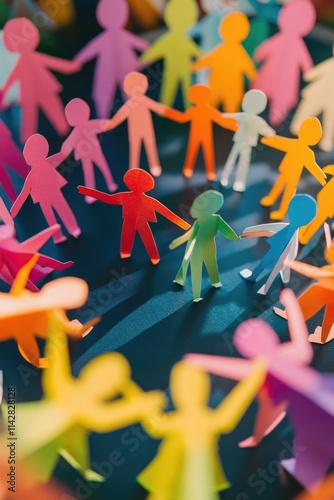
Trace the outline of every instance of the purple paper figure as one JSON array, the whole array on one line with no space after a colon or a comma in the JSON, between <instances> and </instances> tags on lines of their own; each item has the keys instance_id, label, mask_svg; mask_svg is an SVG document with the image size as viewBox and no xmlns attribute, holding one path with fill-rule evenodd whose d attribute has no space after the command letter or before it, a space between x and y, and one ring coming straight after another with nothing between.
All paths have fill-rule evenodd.
<instances>
[{"instance_id":1,"label":"purple paper figure","mask_svg":"<svg viewBox=\"0 0 334 500\"><path fill-rule=\"evenodd\" d=\"M22 190L12 207L11 214L15 218L29 195L31 196L34 203L39 203L42 211L49 226L58 224L54 212L56 212L69 233L76 238L80 237L81 231L76 219L61 190L67 183L66 179L55 169L64 161L65 157L63 153L59 153L48 158L49 145L46 139L40 134L35 134L29 138L24 148L23 154L27 164L31 166L31 170L27 177ZM61 243L67 239L59 228L53 236L54 243Z\"/></svg>"},{"instance_id":2,"label":"purple paper figure","mask_svg":"<svg viewBox=\"0 0 334 500\"><path fill-rule=\"evenodd\" d=\"M303 39L312 29L316 20L315 8L309 0L295 0L283 6L279 14L278 21L279 32L261 44L255 52L255 61L263 63L251 88L262 90L266 95L270 103L269 118L271 123L275 126L279 126L297 104L299 99L300 73L304 74L311 69L313 63Z\"/></svg>"},{"instance_id":3,"label":"purple paper figure","mask_svg":"<svg viewBox=\"0 0 334 500\"><path fill-rule=\"evenodd\" d=\"M258 319L254 319L244 322L237 330L234 337L234 344L239 353L248 359L191 354L185 356L188 361L214 374L236 380L240 380L247 376L251 369L253 359L260 357L268 364L268 375L263 386L260 390L257 398L259 406L254 426L254 435L241 442L239 447L250 447L257 446L282 420L286 412L286 401L282 399L276 406L272 403L270 397L271 388L269 374L273 373L278 377L282 374L289 374L294 367L309 364L313 357L313 351L308 340L308 332L296 298L291 289L285 289L280 296L280 300L286 306L289 326L290 341L285 343L281 344L278 336L269 325Z\"/></svg>"},{"instance_id":4,"label":"purple paper figure","mask_svg":"<svg viewBox=\"0 0 334 500\"><path fill-rule=\"evenodd\" d=\"M97 136L105 131L103 128L108 121L104 119L100 119L90 120L90 108L86 102L78 98L69 102L65 109L65 115L70 126L75 127L68 137L64 142L61 149L62 153L67 156L74 150L75 159L81 161L83 170L85 187L96 189L94 170L94 164L99 168L106 182L109 191L113 192L117 190L118 186L114 181L108 164L103 152ZM86 196L85 199L88 204L97 201L93 198Z\"/></svg>"},{"instance_id":5,"label":"purple paper figure","mask_svg":"<svg viewBox=\"0 0 334 500\"><path fill-rule=\"evenodd\" d=\"M11 132L0 119L0 182L6 194L12 203L16 200L17 195L9 175L8 174L6 168L8 166L17 173L21 177L25 179L29 172L29 169L23 158L22 154L11 137Z\"/></svg>"},{"instance_id":6,"label":"purple paper figure","mask_svg":"<svg viewBox=\"0 0 334 500\"><path fill-rule=\"evenodd\" d=\"M51 70L65 74L70 74L78 71L82 67L77 63L57 58L35 51L39 44L40 38L38 30L30 20L25 18L19 18L8 21L5 25L3 31L3 39L5 47L11 52L21 54L0 93L0 103L14 84L18 81L20 89L20 103L22 111L21 139L23 143L32 135L38 131L38 115L39 109L43 112L59 135L66 135L69 130L65 117L63 104L59 95L62 90L62 86L52 74Z\"/></svg>"},{"instance_id":7,"label":"purple paper figure","mask_svg":"<svg viewBox=\"0 0 334 500\"><path fill-rule=\"evenodd\" d=\"M124 28L129 16L129 6L125 0L100 0L96 12L97 19L104 31L85 46L74 59L82 65L91 60L97 58L96 63L93 86L93 100L95 104L97 115L100 117L108 117L110 116L117 88L121 86L126 75L131 72L140 69L140 64L136 52L144 51L148 47L149 43L141 38L131 33Z\"/></svg>"}]
</instances>

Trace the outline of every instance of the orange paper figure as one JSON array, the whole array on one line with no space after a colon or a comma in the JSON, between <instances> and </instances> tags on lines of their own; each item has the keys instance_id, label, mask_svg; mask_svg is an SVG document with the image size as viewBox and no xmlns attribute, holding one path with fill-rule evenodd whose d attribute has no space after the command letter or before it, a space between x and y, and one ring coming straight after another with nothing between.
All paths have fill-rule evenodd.
<instances>
[{"instance_id":1,"label":"orange paper figure","mask_svg":"<svg viewBox=\"0 0 334 500\"><path fill-rule=\"evenodd\" d=\"M232 390L218 407L214 410L207 406L210 393L210 377L205 372L185 362L181 361L174 366L171 373L170 382L171 395L176 409L172 412L159 414L143 422L144 427L152 437L163 440L156 457L153 461L137 478L138 482L145 488L151 492L149 498L156 500L178 499L183 500L216 498L215 492L223 490L230 486L221 466L217 445L219 435L232 432L238 424L264 380L266 371L265 364L260 361L255 362L249 375Z\"/></svg>"},{"instance_id":2,"label":"orange paper figure","mask_svg":"<svg viewBox=\"0 0 334 500\"><path fill-rule=\"evenodd\" d=\"M140 168L140 158L142 145L144 147L147 155L150 171L152 175L157 176L161 175L161 170L160 161L157 149L154 127L151 112L162 114L167 107L151 99L145 95L148 89L149 84L148 79L145 75L137 72L132 72L127 75L124 81L123 87L124 91L130 98L120 109L112 119L106 123L104 129L108 130L116 127L124 121L128 120L128 131L130 150L130 168Z\"/></svg>"},{"instance_id":3,"label":"orange paper figure","mask_svg":"<svg viewBox=\"0 0 334 500\"><path fill-rule=\"evenodd\" d=\"M240 12L236 12L227 15L223 20L220 26L220 34L224 42L211 52L201 58L192 65L193 71L197 71L208 67L211 71L209 83L213 96L211 103L216 107L222 106L225 112L230 113L234 113L239 111L245 91L244 77L246 76L251 80L255 78L257 74L255 67L251 59L241 44L247 38L250 27L249 21L246 15Z\"/></svg>"},{"instance_id":4,"label":"orange paper figure","mask_svg":"<svg viewBox=\"0 0 334 500\"><path fill-rule=\"evenodd\" d=\"M194 85L188 92L189 100L195 105L182 113L176 110L166 109L165 114L166 117L180 123L191 122L189 141L185 162L183 169L183 173L186 178L192 177L196 159L199 149L202 148L204 157L207 177L210 182L216 180L216 171L212 124L215 123L222 127L235 131L238 127L237 122L234 118L225 117L213 107L209 104L212 97L212 93L209 87L202 85Z\"/></svg>"},{"instance_id":5,"label":"orange paper figure","mask_svg":"<svg viewBox=\"0 0 334 500\"><path fill-rule=\"evenodd\" d=\"M298 298L298 302L301 308L305 321L309 320L325 307L325 311L322 324L316 328L314 333L309 336L310 342L323 344L330 341L334 338L334 243L333 239L331 246L325 250L325 257L329 265L319 268L302 262L286 260L286 265L293 270L300 274L316 281L316 283L310 285ZM275 306L274 311L279 315L286 318L286 313Z\"/></svg>"},{"instance_id":6,"label":"orange paper figure","mask_svg":"<svg viewBox=\"0 0 334 500\"><path fill-rule=\"evenodd\" d=\"M297 140L278 136L261 138L262 143L272 148L285 152L286 154L278 169L280 173L279 177L268 195L261 200L261 205L265 207L272 207L283 191L281 203L279 209L270 213L271 220L282 220L286 215L289 204L297 189L304 167L311 173L323 187L326 183L326 175L316 162L314 153L309 146L315 146L320 140L322 136L322 130L320 122L317 118L308 118L302 124L299 131Z\"/></svg>"},{"instance_id":7,"label":"orange paper figure","mask_svg":"<svg viewBox=\"0 0 334 500\"><path fill-rule=\"evenodd\" d=\"M152 190L155 185L153 177L145 171L140 169L131 169L124 175L124 182L130 191L111 195L81 186L78 189L81 194L95 198L108 204L123 206L123 223L120 254L122 259L131 257L136 231L139 234L153 264L158 264L160 260L158 251L149 223L157 221L156 212L162 215L175 224L185 230L189 229L190 225L176 215L156 199L148 196L145 193Z\"/></svg>"},{"instance_id":8,"label":"orange paper figure","mask_svg":"<svg viewBox=\"0 0 334 500\"><path fill-rule=\"evenodd\" d=\"M302 494L295 498L295 500L333 500L334 496L333 497L334 487L334 473L328 476L322 482L321 480L321 485L316 484L315 486L309 489L312 491L304 491Z\"/></svg>"}]
</instances>

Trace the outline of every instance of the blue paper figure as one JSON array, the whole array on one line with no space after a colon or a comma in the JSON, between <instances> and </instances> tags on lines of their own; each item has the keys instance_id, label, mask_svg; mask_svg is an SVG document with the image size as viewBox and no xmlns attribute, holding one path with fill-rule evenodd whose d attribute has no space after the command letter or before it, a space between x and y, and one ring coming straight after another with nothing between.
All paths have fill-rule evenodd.
<instances>
[{"instance_id":1,"label":"blue paper figure","mask_svg":"<svg viewBox=\"0 0 334 500\"><path fill-rule=\"evenodd\" d=\"M258 292L260 294L265 295L268 291L277 275L280 273L283 283L289 283L291 270L284 266L285 259L294 260L298 252L298 238L299 228L306 225L311 222L316 215L317 209L317 204L314 198L305 194L299 194L294 196L289 205L288 211L289 223L274 223L264 224L247 228L241 237L259 237L264 236L268 237L267 241L270 247L268 251L253 271L246 269L242 270L240 274L243 278L254 283L267 267L273 264L275 265L268 279Z\"/></svg>"}]
</instances>

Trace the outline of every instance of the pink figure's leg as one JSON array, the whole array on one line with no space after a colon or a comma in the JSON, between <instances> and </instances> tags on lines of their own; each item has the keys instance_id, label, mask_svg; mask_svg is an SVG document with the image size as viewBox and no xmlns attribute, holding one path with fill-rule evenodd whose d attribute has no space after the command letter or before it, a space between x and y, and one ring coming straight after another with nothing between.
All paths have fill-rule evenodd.
<instances>
[{"instance_id":1,"label":"pink figure's leg","mask_svg":"<svg viewBox=\"0 0 334 500\"><path fill-rule=\"evenodd\" d=\"M142 143L143 139L137 132L135 136L129 136L130 152L130 169L135 168L140 168L140 158Z\"/></svg>"},{"instance_id":2,"label":"pink figure's leg","mask_svg":"<svg viewBox=\"0 0 334 500\"><path fill-rule=\"evenodd\" d=\"M94 160L94 161L100 170L104 178L107 185L109 192L113 192L117 190L118 186L115 182L111 173L110 168L106 159L102 152L103 151L99 151Z\"/></svg>"},{"instance_id":3,"label":"pink figure's leg","mask_svg":"<svg viewBox=\"0 0 334 500\"><path fill-rule=\"evenodd\" d=\"M279 177L272 188L267 196L261 199L260 204L265 207L270 207L275 204L275 203L284 189L286 185L286 180L284 176L280 175Z\"/></svg>"},{"instance_id":4,"label":"pink figure's leg","mask_svg":"<svg viewBox=\"0 0 334 500\"><path fill-rule=\"evenodd\" d=\"M56 197L53 201L53 206L62 221L68 232L70 234L77 239L81 235L81 231L77 221L69 205L66 200L61 191L60 190Z\"/></svg>"},{"instance_id":5,"label":"pink figure's leg","mask_svg":"<svg viewBox=\"0 0 334 500\"><path fill-rule=\"evenodd\" d=\"M4 152L4 162L10 166L12 170L13 170L24 179L30 171L30 170L23 157L20 151L13 141L8 148Z\"/></svg>"},{"instance_id":6,"label":"pink figure's leg","mask_svg":"<svg viewBox=\"0 0 334 500\"><path fill-rule=\"evenodd\" d=\"M17 194L14 188L13 184L7 171L6 170L5 166L2 165L0 168L0 181L2 186L4 190L11 202L15 201L17 197Z\"/></svg>"},{"instance_id":7,"label":"pink figure's leg","mask_svg":"<svg viewBox=\"0 0 334 500\"><path fill-rule=\"evenodd\" d=\"M22 122L21 126L21 130L20 139L23 144L28 140L30 136L38 132L38 116L39 110L36 102L28 100L22 104L21 112L22 114L21 122Z\"/></svg>"},{"instance_id":8,"label":"pink figure's leg","mask_svg":"<svg viewBox=\"0 0 334 500\"><path fill-rule=\"evenodd\" d=\"M136 231L135 220L124 219L122 230L121 241L121 247L120 252L121 258L126 258L130 257L132 252Z\"/></svg>"},{"instance_id":9,"label":"pink figure's leg","mask_svg":"<svg viewBox=\"0 0 334 500\"><path fill-rule=\"evenodd\" d=\"M148 223L144 223L144 224L137 228L138 232L147 251L149 255L151 262L155 265L159 263L160 259L160 258L156 244L150 227Z\"/></svg>"},{"instance_id":10,"label":"pink figure's leg","mask_svg":"<svg viewBox=\"0 0 334 500\"><path fill-rule=\"evenodd\" d=\"M210 181L215 181L216 179L215 157L215 154L213 146L213 142L211 140L209 141L203 141L202 146L206 170L207 179Z\"/></svg>"},{"instance_id":11,"label":"pink figure's leg","mask_svg":"<svg viewBox=\"0 0 334 500\"><path fill-rule=\"evenodd\" d=\"M56 224L58 224L58 221L57 221L51 204L44 201L45 202L40 202L40 206L46 220L50 227ZM54 243L60 243L64 241L67 239L60 229L53 235L53 239Z\"/></svg>"},{"instance_id":12,"label":"pink figure's leg","mask_svg":"<svg viewBox=\"0 0 334 500\"><path fill-rule=\"evenodd\" d=\"M93 98L97 114L99 118L109 118L117 89L117 80L112 76L113 70L110 75L110 69L108 65L109 61L103 56L98 59L96 63L93 87Z\"/></svg>"},{"instance_id":13,"label":"pink figure's leg","mask_svg":"<svg viewBox=\"0 0 334 500\"><path fill-rule=\"evenodd\" d=\"M156 140L154 131L152 126L152 130L143 137L143 142L147 156L149 165L150 171L153 176L160 176L161 172L161 168L160 161L157 148Z\"/></svg>"},{"instance_id":14,"label":"pink figure's leg","mask_svg":"<svg viewBox=\"0 0 334 500\"><path fill-rule=\"evenodd\" d=\"M44 113L57 132L60 136L64 136L68 134L70 128L67 121L65 116L64 107L61 99L58 94L51 95L47 102L41 102L41 108Z\"/></svg>"},{"instance_id":15,"label":"pink figure's leg","mask_svg":"<svg viewBox=\"0 0 334 500\"><path fill-rule=\"evenodd\" d=\"M195 164L199 149L201 143L200 142L197 138L190 136L184 165L183 170L183 175L187 178L191 178L194 170Z\"/></svg>"},{"instance_id":16,"label":"pink figure's leg","mask_svg":"<svg viewBox=\"0 0 334 500\"><path fill-rule=\"evenodd\" d=\"M90 188L95 189L96 185L95 180L94 168L92 160L86 157L81 159L84 178L84 182L85 186ZM85 196L85 199L86 203L91 204L95 202L97 200L89 196Z\"/></svg>"}]
</instances>

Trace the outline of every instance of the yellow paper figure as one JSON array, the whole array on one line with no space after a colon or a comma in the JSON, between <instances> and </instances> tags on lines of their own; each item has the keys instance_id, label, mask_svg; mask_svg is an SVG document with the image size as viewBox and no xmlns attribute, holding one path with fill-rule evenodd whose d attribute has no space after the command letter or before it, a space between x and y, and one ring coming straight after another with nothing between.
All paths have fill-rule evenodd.
<instances>
[{"instance_id":1,"label":"yellow paper figure","mask_svg":"<svg viewBox=\"0 0 334 500\"><path fill-rule=\"evenodd\" d=\"M239 383L215 410L207 407L210 391L210 380L209 375L184 361L177 363L172 370L170 380L170 388L174 404L176 408L174 412L160 414L143 422L143 426L153 438L164 439L153 462L137 477L138 483L151 492L149 500L167 500L171 499L190 500L199 500L215 498L214 493L229 487L230 485L224 474L219 459L217 443L220 434L232 432L239 422L264 380L266 372L265 363L257 360L249 376Z\"/></svg>"},{"instance_id":2,"label":"yellow paper figure","mask_svg":"<svg viewBox=\"0 0 334 500\"><path fill-rule=\"evenodd\" d=\"M51 321L56 321L64 330L67 334L77 337L81 337L91 325L97 323L97 318L84 326L77 322L70 322L64 311L83 306L88 297L88 286L82 279L70 277L61 278L46 284L39 293L29 292L25 287L29 274L38 257L36 256L27 263L19 272L9 293L0 293L0 341L14 339L22 356L30 363L39 368L46 368L48 359L41 357L36 337L46 339Z\"/></svg>"},{"instance_id":3,"label":"yellow paper figure","mask_svg":"<svg viewBox=\"0 0 334 500\"><path fill-rule=\"evenodd\" d=\"M184 104L188 106L187 94L191 84L191 75L190 68L192 59L200 57L202 53L198 47L186 32L194 23L197 19L198 13L198 8L195 0L170 0L167 5L164 14L165 22L168 28L168 32L155 41L141 57L140 60L144 63L151 63L160 59L164 59L164 64L163 77L161 87L160 101L167 106L171 106L174 104L179 87L181 87Z\"/></svg>"},{"instance_id":4,"label":"yellow paper figure","mask_svg":"<svg viewBox=\"0 0 334 500\"><path fill-rule=\"evenodd\" d=\"M270 213L271 220L282 220L286 215L290 202L297 190L298 184L305 167L317 181L323 186L326 184L326 175L318 165L316 161L314 153L309 146L315 146L320 140L322 136L322 128L320 122L317 118L307 118L301 125L297 139L286 138L279 136L273 136L262 138L261 142L270 147L285 152L286 154L278 169L280 173L279 177L268 195L261 200L261 205L265 207L269 207L273 206L283 191L281 203L279 209Z\"/></svg>"},{"instance_id":5,"label":"yellow paper figure","mask_svg":"<svg viewBox=\"0 0 334 500\"><path fill-rule=\"evenodd\" d=\"M40 481L48 481L60 454L89 481L103 481L104 477L90 469L89 448L89 432L106 433L133 424L143 418L153 415L157 408L164 404L164 394L159 392L144 393L131 379L130 367L126 359L118 353L109 353L101 355L89 362L81 371L78 378L72 378L66 336L54 321L47 341L46 351L50 366L42 374L42 384L45 398L40 402L18 404L18 431L20 438L19 455L29 466L33 478Z\"/></svg>"},{"instance_id":6,"label":"yellow paper figure","mask_svg":"<svg viewBox=\"0 0 334 500\"><path fill-rule=\"evenodd\" d=\"M201 58L192 65L192 70L197 71L208 67L211 71L209 83L213 96L211 104L216 107L222 106L225 112L230 113L235 113L239 111L245 91L245 85L244 80L245 76L252 80L257 76L256 68L252 60L242 45L242 42L247 38L250 28L250 24L246 15L240 12L234 12L226 16L221 23L220 28L220 33L223 43L208 54Z\"/></svg>"}]
</instances>

